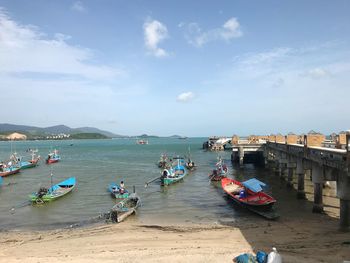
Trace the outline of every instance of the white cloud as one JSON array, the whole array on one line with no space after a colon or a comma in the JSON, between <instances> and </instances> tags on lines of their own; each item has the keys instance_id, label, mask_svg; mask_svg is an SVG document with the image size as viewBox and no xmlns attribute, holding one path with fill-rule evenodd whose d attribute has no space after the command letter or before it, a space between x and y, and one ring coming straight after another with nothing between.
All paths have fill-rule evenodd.
<instances>
[{"instance_id":1,"label":"white cloud","mask_svg":"<svg viewBox=\"0 0 350 263\"><path fill-rule=\"evenodd\" d=\"M207 31L203 31L197 23L192 23L188 24L187 29L186 37L189 43L195 46L200 47L209 42L219 40L229 41L235 38L240 38L243 34L240 25L236 17L232 17L224 23L221 27L212 29Z\"/></svg>"},{"instance_id":2,"label":"white cloud","mask_svg":"<svg viewBox=\"0 0 350 263\"><path fill-rule=\"evenodd\" d=\"M121 74L123 71L104 65L89 63L94 57L94 52L89 49L68 44L67 40L71 37L60 33L55 34L55 38L49 38L36 27L29 25L23 25L19 24L13 20L2 10L0 10L0 35L1 39L0 44L0 73L13 74L24 73L47 74L55 74L94 80L99 79L110 80Z\"/></svg>"},{"instance_id":3,"label":"white cloud","mask_svg":"<svg viewBox=\"0 0 350 263\"><path fill-rule=\"evenodd\" d=\"M186 102L191 101L194 97L195 96L193 92L184 92L177 96L177 101L182 102Z\"/></svg>"},{"instance_id":4,"label":"white cloud","mask_svg":"<svg viewBox=\"0 0 350 263\"><path fill-rule=\"evenodd\" d=\"M310 69L303 73L302 76L309 77L309 78L318 79L326 77L330 75L330 72L322 68L312 68L314 69Z\"/></svg>"},{"instance_id":5,"label":"white cloud","mask_svg":"<svg viewBox=\"0 0 350 263\"><path fill-rule=\"evenodd\" d=\"M75 1L71 7L72 10L80 12L87 12L87 8L85 7L81 1L76 1L76 3Z\"/></svg>"},{"instance_id":6,"label":"white cloud","mask_svg":"<svg viewBox=\"0 0 350 263\"><path fill-rule=\"evenodd\" d=\"M155 56L157 57L161 57L168 56L168 53L163 49L157 46L165 39L168 38L168 31L166 26L160 22L156 20L151 20L153 21L149 21L145 22L143 26L144 30L144 35L145 45L149 52Z\"/></svg>"}]
</instances>

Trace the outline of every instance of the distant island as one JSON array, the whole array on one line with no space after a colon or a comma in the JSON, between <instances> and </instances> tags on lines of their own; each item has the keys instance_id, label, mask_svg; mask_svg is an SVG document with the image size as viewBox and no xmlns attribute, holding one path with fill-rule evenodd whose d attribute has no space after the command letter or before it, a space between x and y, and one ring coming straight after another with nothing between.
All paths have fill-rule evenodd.
<instances>
[{"instance_id":1,"label":"distant island","mask_svg":"<svg viewBox=\"0 0 350 263\"><path fill-rule=\"evenodd\" d=\"M104 139L122 137L121 135L117 135L108 131L106 131L91 127L71 128L65 125L59 125L43 128L39 127L11 124L4 123L0 125L0 140L56 140L79 139Z\"/></svg>"},{"instance_id":2,"label":"distant island","mask_svg":"<svg viewBox=\"0 0 350 263\"><path fill-rule=\"evenodd\" d=\"M47 127L45 128L33 126L20 125L4 123L0 123L0 140L56 140L79 139L101 139L122 138L135 139L142 138L140 139L165 138L169 138L186 139L189 138L185 136L175 135L164 137L144 134L137 136L118 135L111 132L92 127L71 128L65 125L59 125Z\"/></svg>"}]
</instances>

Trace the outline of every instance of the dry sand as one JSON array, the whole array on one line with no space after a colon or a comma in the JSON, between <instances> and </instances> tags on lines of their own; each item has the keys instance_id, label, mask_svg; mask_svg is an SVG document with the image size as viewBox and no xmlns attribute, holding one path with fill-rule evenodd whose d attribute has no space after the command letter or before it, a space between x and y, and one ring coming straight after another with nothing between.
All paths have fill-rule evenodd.
<instances>
[{"instance_id":1,"label":"dry sand","mask_svg":"<svg viewBox=\"0 0 350 263\"><path fill-rule=\"evenodd\" d=\"M305 218L298 219L294 216L290 219L282 218L277 221L264 221L258 220L259 223L243 223L223 222L211 225L162 226L156 225L140 225L126 222L114 225L110 224L83 228L48 231L28 232L13 231L0 233L0 262L139 262L232 262L232 258L241 253L262 250L268 251L275 245L283 258L283 262L341 262L346 259L350 261L350 234L337 232L337 220L332 220L326 215L309 215Z\"/></svg>"}]
</instances>

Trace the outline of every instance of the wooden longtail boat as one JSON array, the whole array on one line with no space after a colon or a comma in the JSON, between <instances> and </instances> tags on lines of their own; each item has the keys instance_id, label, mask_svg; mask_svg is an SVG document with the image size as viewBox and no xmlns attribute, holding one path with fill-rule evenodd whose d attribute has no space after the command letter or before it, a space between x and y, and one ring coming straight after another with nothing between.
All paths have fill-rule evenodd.
<instances>
[{"instance_id":1,"label":"wooden longtail boat","mask_svg":"<svg viewBox=\"0 0 350 263\"><path fill-rule=\"evenodd\" d=\"M108 190L114 198L119 199L124 199L129 197L129 193L125 188L124 191L122 191L119 185L115 183L110 183L108 187Z\"/></svg>"},{"instance_id":2,"label":"wooden longtail boat","mask_svg":"<svg viewBox=\"0 0 350 263\"><path fill-rule=\"evenodd\" d=\"M45 188L40 188L39 191L30 195L30 200L34 203L41 203L53 201L67 194L72 191L75 187L76 183L76 181L75 177L71 177L57 184L50 187L49 189Z\"/></svg>"},{"instance_id":3,"label":"wooden longtail boat","mask_svg":"<svg viewBox=\"0 0 350 263\"><path fill-rule=\"evenodd\" d=\"M185 168L183 164L184 161L183 158L178 157L173 159L177 159L177 164L174 166L168 169L164 169L162 173L161 180L161 184L164 185L169 185L177 182L181 180L185 177L187 173Z\"/></svg>"},{"instance_id":4,"label":"wooden longtail boat","mask_svg":"<svg viewBox=\"0 0 350 263\"><path fill-rule=\"evenodd\" d=\"M128 198L124 199L115 205L113 207L110 212L110 218L113 222L117 222L117 223L121 222L127 218L127 217L136 212L136 209L140 206L141 202L139 196L134 193L131 193Z\"/></svg>"},{"instance_id":5,"label":"wooden longtail boat","mask_svg":"<svg viewBox=\"0 0 350 263\"><path fill-rule=\"evenodd\" d=\"M11 165L12 166L6 167L2 164L0 166L0 176L3 177L9 176L15 174L19 173L20 171L20 167L16 167Z\"/></svg>"},{"instance_id":6,"label":"wooden longtail boat","mask_svg":"<svg viewBox=\"0 0 350 263\"><path fill-rule=\"evenodd\" d=\"M61 157L60 159L60 155L59 155L57 150L55 149L53 152L49 153L47 159L46 158L46 163L49 164L55 163L60 161Z\"/></svg>"},{"instance_id":7,"label":"wooden longtail boat","mask_svg":"<svg viewBox=\"0 0 350 263\"><path fill-rule=\"evenodd\" d=\"M226 178L228 172L228 168L226 164L225 165L223 161L220 157L219 160L216 164L216 168L208 175L210 180L213 181L220 181L224 178Z\"/></svg>"},{"instance_id":8,"label":"wooden longtail boat","mask_svg":"<svg viewBox=\"0 0 350 263\"><path fill-rule=\"evenodd\" d=\"M22 157L17 156L17 153L13 153L11 157L11 160L18 166L23 170L24 169L32 168L37 166L40 159L40 156L35 156L38 151L39 150L32 150L31 148L31 159L27 161L23 161L22 158Z\"/></svg>"},{"instance_id":9,"label":"wooden longtail boat","mask_svg":"<svg viewBox=\"0 0 350 263\"><path fill-rule=\"evenodd\" d=\"M231 199L239 204L252 208L262 210L270 210L276 201L275 199L267 194L262 190L261 186L265 186L265 184L254 178L244 182L240 182L229 178L222 178L221 183L223 189Z\"/></svg>"}]
</instances>

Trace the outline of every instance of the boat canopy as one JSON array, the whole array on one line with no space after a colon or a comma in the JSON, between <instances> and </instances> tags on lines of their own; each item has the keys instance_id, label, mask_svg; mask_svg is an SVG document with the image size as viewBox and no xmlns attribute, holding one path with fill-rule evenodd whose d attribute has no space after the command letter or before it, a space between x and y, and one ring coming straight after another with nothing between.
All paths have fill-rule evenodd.
<instances>
[{"instance_id":1,"label":"boat canopy","mask_svg":"<svg viewBox=\"0 0 350 263\"><path fill-rule=\"evenodd\" d=\"M263 190L263 189L261 188L266 186L266 184L262 182L255 178L251 178L253 179L250 179L246 181L242 182L243 185L250 190L254 192L259 192Z\"/></svg>"}]
</instances>

